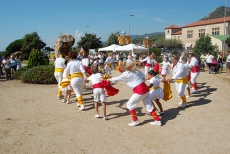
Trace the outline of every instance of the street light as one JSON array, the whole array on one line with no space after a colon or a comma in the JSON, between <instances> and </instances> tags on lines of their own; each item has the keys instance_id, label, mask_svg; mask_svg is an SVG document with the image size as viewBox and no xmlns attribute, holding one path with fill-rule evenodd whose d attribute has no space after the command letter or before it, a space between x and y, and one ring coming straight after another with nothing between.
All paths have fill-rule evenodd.
<instances>
[{"instance_id":1,"label":"street light","mask_svg":"<svg viewBox=\"0 0 230 154\"><path fill-rule=\"evenodd\" d=\"M86 28L90 27L89 26L85 26L85 35L86 33Z\"/></svg>"},{"instance_id":2,"label":"street light","mask_svg":"<svg viewBox=\"0 0 230 154\"><path fill-rule=\"evenodd\" d=\"M129 15L129 37L130 35L130 16L135 16L133 15Z\"/></svg>"},{"instance_id":3,"label":"street light","mask_svg":"<svg viewBox=\"0 0 230 154\"><path fill-rule=\"evenodd\" d=\"M225 54L225 42L226 28L226 0L225 0L225 4L224 15L224 37L222 51L223 49L223 58Z\"/></svg>"}]
</instances>

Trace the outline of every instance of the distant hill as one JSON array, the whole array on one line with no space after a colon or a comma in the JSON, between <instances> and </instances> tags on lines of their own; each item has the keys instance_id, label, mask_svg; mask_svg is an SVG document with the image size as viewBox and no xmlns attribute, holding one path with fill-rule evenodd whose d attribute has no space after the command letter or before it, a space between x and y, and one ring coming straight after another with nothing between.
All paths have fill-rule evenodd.
<instances>
[{"instance_id":1,"label":"distant hill","mask_svg":"<svg viewBox=\"0 0 230 154\"><path fill-rule=\"evenodd\" d=\"M218 18L224 17L225 6L221 6L219 7L206 16L199 20L200 21L213 19ZM226 7L226 16L230 16L230 7Z\"/></svg>"},{"instance_id":2,"label":"distant hill","mask_svg":"<svg viewBox=\"0 0 230 154\"><path fill-rule=\"evenodd\" d=\"M139 38L148 37L146 36L150 37L158 35L163 35L166 33L162 32L154 32L154 33L139 35L130 35L132 40L136 38Z\"/></svg>"}]
</instances>

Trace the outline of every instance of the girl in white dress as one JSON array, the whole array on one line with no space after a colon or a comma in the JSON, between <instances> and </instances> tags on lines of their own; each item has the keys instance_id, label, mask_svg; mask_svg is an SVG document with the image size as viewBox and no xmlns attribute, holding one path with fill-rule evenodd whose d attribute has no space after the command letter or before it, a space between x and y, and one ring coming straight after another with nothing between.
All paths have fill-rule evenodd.
<instances>
[{"instance_id":1,"label":"girl in white dress","mask_svg":"<svg viewBox=\"0 0 230 154\"><path fill-rule=\"evenodd\" d=\"M103 115L104 115L103 119L106 120L107 120L106 113L106 103L105 105L106 97L105 90L103 88L101 84L102 79L103 81L102 74L100 73L98 73L98 67L93 65L91 70L93 74L89 77L86 79L92 82L91 83L93 84L93 91L94 101L96 113L95 118L99 118L100 116L99 117L98 104L99 100L100 100L102 105L103 111Z\"/></svg>"},{"instance_id":2,"label":"girl in white dress","mask_svg":"<svg viewBox=\"0 0 230 154\"><path fill-rule=\"evenodd\" d=\"M165 80L166 76L166 75L170 74L169 70L170 64L168 61L168 57L164 57L162 64L161 62L162 65L161 74L164 80Z\"/></svg>"},{"instance_id":3,"label":"girl in white dress","mask_svg":"<svg viewBox=\"0 0 230 154\"><path fill-rule=\"evenodd\" d=\"M147 75L148 73L148 71L152 70L152 69L156 62L155 59L155 55L153 52L152 54L145 58L146 59L141 60L141 62L142 62L146 61L145 68L145 73L143 74Z\"/></svg>"},{"instance_id":4,"label":"girl in white dress","mask_svg":"<svg viewBox=\"0 0 230 154\"><path fill-rule=\"evenodd\" d=\"M160 115L164 113L162 106L159 100L164 98L164 94L162 88L160 87L160 83L162 80L158 75L158 73L154 70L150 70L148 73L148 78L150 82L149 89L150 87L150 97L152 101L155 101L158 106L160 110L159 115L160 113Z\"/></svg>"}]
</instances>

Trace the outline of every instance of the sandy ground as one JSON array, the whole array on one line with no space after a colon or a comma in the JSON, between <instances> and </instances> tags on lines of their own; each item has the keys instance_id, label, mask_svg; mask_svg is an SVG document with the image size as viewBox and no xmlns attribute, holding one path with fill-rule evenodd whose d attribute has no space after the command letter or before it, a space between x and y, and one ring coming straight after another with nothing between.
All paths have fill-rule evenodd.
<instances>
[{"instance_id":1,"label":"sandy ground","mask_svg":"<svg viewBox=\"0 0 230 154\"><path fill-rule=\"evenodd\" d=\"M95 112L92 97L92 89L90 83L87 83L86 89L84 89L85 111L79 111L75 101L74 95L72 95L73 104L66 104L57 99L56 92L57 85L42 85L26 84L16 80L6 81L1 78L0 83L1 87L0 92L0 154L49 154L53 153L64 154L87 154L91 153L98 154L110 153L139 154L166 154L171 153L180 154L204 154L229 153L230 149L230 113L230 74L225 73L219 74L209 74L203 71L198 78L199 94L193 95L188 101L188 105L183 111L178 107L179 99L175 91L175 87L172 82L171 86L173 93L173 98L167 102L161 100L165 113L162 117L163 126L151 126L149 123L152 119L141 102L137 106L137 114L141 124L135 127L129 127L127 124L131 122L131 118L126 107L126 102L132 94L132 90L128 88L124 82L117 83L113 86L121 89L119 94L115 96L107 98L107 112L109 120L98 119L94 118ZM118 76L119 72L113 71L113 76ZM98 110L102 113L101 105Z\"/></svg>"}]
</instances>

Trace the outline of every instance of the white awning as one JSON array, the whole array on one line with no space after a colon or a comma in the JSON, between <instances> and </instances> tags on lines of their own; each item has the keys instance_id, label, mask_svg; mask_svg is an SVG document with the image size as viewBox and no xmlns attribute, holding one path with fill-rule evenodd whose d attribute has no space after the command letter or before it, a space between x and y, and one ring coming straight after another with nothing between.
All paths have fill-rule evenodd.
<instances>
[{"instance_id":1,"label":"white awning","mask_svg":"<svg viewBox=\"0 0 230 154\"><path fill-rule=\"evenodd\" d=\"M192 43L187 43L186 42L185 47L191 47Z\"/></svg>"}]
</instances>

